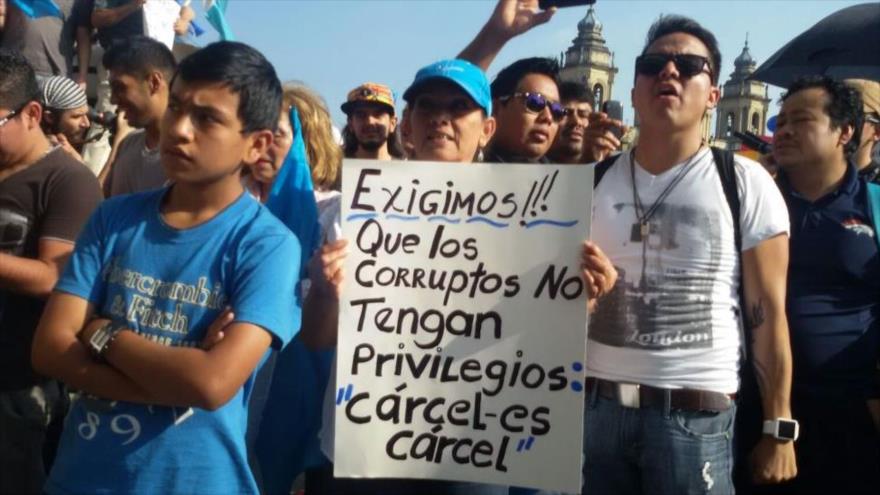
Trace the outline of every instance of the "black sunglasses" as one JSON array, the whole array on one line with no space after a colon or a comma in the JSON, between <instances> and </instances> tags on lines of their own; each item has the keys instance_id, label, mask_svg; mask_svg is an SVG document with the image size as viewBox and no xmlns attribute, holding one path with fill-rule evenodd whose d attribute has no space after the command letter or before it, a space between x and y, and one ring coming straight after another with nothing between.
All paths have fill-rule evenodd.
<instances>
[{"instance_id":1,"label":"black sunglasses","mask_svg":"<svg viewBox=\"0 0 880 495\"><path fill-rule=\"evenodd\" d=\"M708 58L699 55L691 54L665 54L655 53L641 55L637 57L635 67L637 73L646 76L657 76L670 61L672 61L680 75L685 78L691 78L703 72L707 73L714 84L714 78L711 72L711 64Z\"/></svg>"},{"instance_id":2,"label":"black sunglasses","mask_svg":"<svg viewBox=\"0 0 880 495\"><path fill-rule=\"evenodd\" d=\"M499 98L500 102L505 102L515 97L523 99L526 109L531 112L537 113L541 113L545 108L549 107L552 119L557 122L563 119L566 114L566 110L560 102L551 101L540 93L524 92L521 92Z\"/></svg>"}]
</instances>

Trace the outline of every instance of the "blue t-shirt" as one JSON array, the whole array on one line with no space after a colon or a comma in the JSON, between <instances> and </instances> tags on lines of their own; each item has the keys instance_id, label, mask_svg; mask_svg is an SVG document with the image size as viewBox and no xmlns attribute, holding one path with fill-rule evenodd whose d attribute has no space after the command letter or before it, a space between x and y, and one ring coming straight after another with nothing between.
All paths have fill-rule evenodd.
<instances>
[{"instance_id":1,"label":"blue t-shirt","mask_svg":"<svg viewBox=\"0 0 880 495\"><path fill-rule=\"evenodd\" d=\"M121 322L144 337L166 345L197 347L208 327L226 306L232 306L236 321L251 323L269 331L273 338L272 348L279 349L294 337L300 326L300 302L295 290L299 272L300 248L296 237L265 208L246 193L208 222L190 229L177 230L162 222L159 204L167 189L108 199L96 210L78 239L77 246L56 289L81 297L95 304L97 313ZM257 370L226 405L213 412L194 408L151 406L86 398L76 400L67 418L57 456L46 487L47 493L257 493L257 487L247 461L245 442L248 402Z\"/></svg>"},{"instance_id":2,"label":"blue t-shirt","mask_svg":"<svg viewBox=\"0 0 880 495\"><path fill-rule=\"evenodd\" d=\"M790 256L787 307L794 367L793 372L794 392L860 399L872 393L873 379L880 353L880 255L871 215L866 183L858 177L854 166L850 163L841 186L835 191L813 202L808 201L792 190L784 174L780 174L780 185L788 207L791 221Z\"/></svg>"}]
</instances>

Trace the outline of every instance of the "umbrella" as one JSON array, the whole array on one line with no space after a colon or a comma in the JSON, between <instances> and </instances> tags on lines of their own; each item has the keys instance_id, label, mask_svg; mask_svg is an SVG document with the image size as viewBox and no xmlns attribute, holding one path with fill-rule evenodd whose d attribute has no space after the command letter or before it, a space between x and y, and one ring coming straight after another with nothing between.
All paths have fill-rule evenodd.
<instances>
[{"instance_id":1,"label":"umbrella","mask_svg":"<svg viewBox=\"0 0 880 495\"><path fill-rule=\"evenodd\" d=\"M826 75L840 79L853 78L880 80L880 2L852 6L833 13L786 44L757 69L749 78L787 88L798 76L815 75Z\"/></svg>"}]
</instances>

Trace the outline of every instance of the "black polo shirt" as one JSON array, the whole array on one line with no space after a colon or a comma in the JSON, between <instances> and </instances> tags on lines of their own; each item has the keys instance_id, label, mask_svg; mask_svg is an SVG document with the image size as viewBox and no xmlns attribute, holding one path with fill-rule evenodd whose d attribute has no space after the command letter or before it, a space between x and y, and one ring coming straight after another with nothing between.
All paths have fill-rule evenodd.
<instances>
[{"instance_id":1,"label":"black polo shirt","mask_svg":"<svg viewBox=\"0 0 880 495\"><path fill-rule=\"evenodd\" d=\"M880 353L880 264L877 239L870 211L866 182L858 177L855 167L851 162L839 189L812 203L791 189L784 173L780 173L779 184L789 209L791 228L787 307L794 363L794 392L854 398L874 396L873 378Z\"/></svg>"}]
</instances>

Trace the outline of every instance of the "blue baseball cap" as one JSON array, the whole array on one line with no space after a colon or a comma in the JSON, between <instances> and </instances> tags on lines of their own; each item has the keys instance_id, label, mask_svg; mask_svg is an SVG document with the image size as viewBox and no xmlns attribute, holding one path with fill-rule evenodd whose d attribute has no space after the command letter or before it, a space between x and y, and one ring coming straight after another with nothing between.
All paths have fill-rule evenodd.
<instances>
[{"instance_id":1,"label":"blue baseball cap","mask_svg":"<svg viewBox=\"0 0 880 495\"><path fill-rule=\"evenodd\" d=\"M447 80L457 85L467 94L490 116L492 112L492 102L489 82L484 72L477 66L467 61L460 59L450 59L436 62L420 69L417 73L413 82L403 95L404 100L410 102L419 88L429 81L438 80Z\"/></svg>"}]
</instances>

